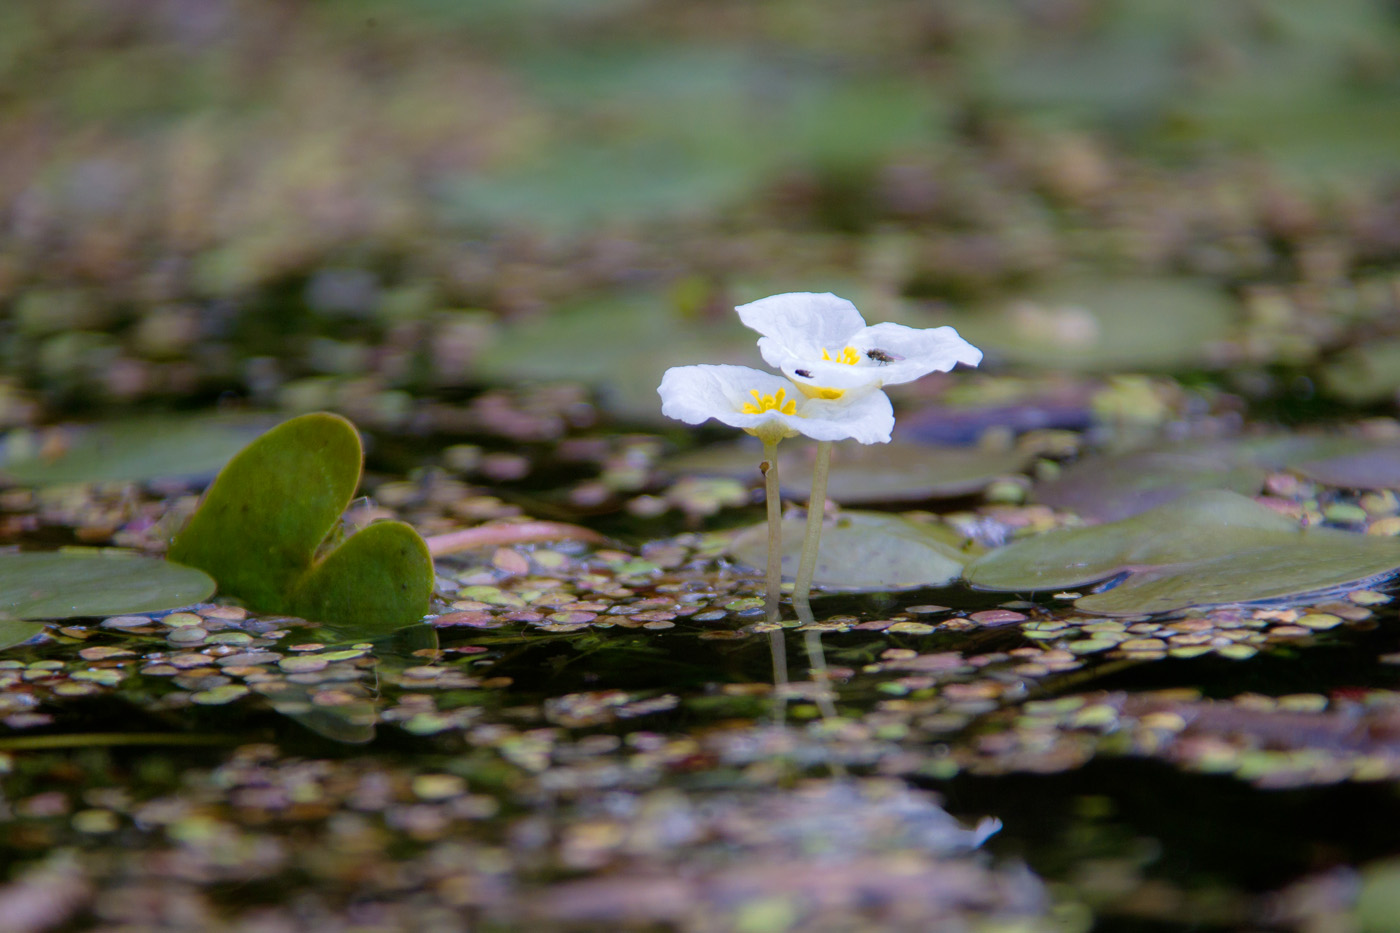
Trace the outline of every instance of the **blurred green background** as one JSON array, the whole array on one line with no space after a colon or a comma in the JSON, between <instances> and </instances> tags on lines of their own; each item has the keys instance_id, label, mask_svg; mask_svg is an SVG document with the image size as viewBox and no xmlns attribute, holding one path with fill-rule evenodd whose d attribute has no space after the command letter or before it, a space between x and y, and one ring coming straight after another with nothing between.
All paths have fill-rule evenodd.
<instances>
[{"instance_id":1,"label":"blurred green background","mask_svg":"<svg viewBox=\"0 0 1400 933\"><path fill-rule=\"evenodd\" d=\"M329 406L387 426L407 416L416 397L523 380L581 381L626 420L656 419L654 387L668 364L758 360L729 308L779 290L833 290L856 301L870 320L950 321L988 350L988 371L1216 371L1233 389L1269 395L1278 369L1297 370L1348 405L1393 403L1400 357L1400 6L1379 0L1233 0L1184 4L1145 0L663 2L659 0L346 0L288 3L275 0L20 0L0 5L0 425L131 406L200 406L231 398L290 410Z\"/></svg>"}]
</instances>

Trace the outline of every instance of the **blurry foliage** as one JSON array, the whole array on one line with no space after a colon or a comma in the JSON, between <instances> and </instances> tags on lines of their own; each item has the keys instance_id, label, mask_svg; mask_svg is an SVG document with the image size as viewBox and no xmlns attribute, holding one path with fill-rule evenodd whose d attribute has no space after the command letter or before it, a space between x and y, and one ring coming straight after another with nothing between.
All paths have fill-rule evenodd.
<instances>
[{"instance_id":1,"label":"blurry foliage","mask_svg":"<svg viewBox=\"0 0 1400 933\"><path fill-rule=\"evenodd\" d=\"M1034 4L724 2L693 10L657 2L325 3L63 0L0 9L0 331L7 384L0 423L26 423L50 410L238 392L260 405L334 406L363 419L354 397L461 388L516 375L482 363L499 319L542 319L556 308L636 304L709 325L709 313L762 293L796 287L838 289L887 317L910 305L966 304L966 327L983 330L992 360L1027 360L995 313L1004 307L1066 336L1042 303L1066 274L1144 283L1162 339L1126 345L1111 322L1148 314L1120 293L1096 297L1104 348L1053 354L1052 365L1175 365L1203 356L1212 365L1306 361L1362 337L1362 324L1394 315L1400 214L1390 158L1400 102L1400 22L1380 0L1348 0L1321 13L1304 1L1166 7L1140 0ZM1323 385L1348 399L1364 393L1332 375ZM1169 293L1180 273L1190 273L1196 298ZM600 378L604 365L581 375L528 372L530 378ZM627 417L641 415L640 393L621 392ZM378 405L382 421L402 421L402 403ZM323 397L307 399L305 379L322 379ZM1236 309L1226 293L1242 288L1250 301Z\"/></svg>"}]
</instances>

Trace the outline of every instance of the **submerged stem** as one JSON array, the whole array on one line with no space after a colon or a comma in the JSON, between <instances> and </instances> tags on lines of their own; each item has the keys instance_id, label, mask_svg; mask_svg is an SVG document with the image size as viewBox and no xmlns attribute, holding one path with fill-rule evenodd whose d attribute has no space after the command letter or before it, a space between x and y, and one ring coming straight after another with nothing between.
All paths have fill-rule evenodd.
<instances>
[{"instance_id":1,"label":"submerged stem","mask_svg":"<svg viewBox=\"0 0 1400 933\"><path fill-rule=\"evenodd\" d=\"M781 506L778 469L776 457L777 440L764 440L764 462L759 466L765 477L765 491L767 511L768 539L768 553L766 571L765 606L767 622L780 622L782 534Z\"/></svg>"},{"instance_id":2,"label":"submerged stem","mask_svg":"<svg viewBox=\"0 0 1400 933\"><path fill-rule=\"evenodd\" d=\"M832 445L832 441L818 441L804 540L793 596L794 605L803 604L808 602L818 554L826 499L826 492Z\"/></svg>"},{"instance_id":3,"label":"submerged stem","mask_svg":"<svg viewBox=\"0 0 1400 933\"><path fill-rule=\"evenodd\" d=\"M833 701L834 693L831 688L830 677L823 650L820 631L809 630L804 633L805 648L808 656L809 668L812 678L819 688L815 701L824 719L830 720L836 718L836 712ZM804 625L815 625L815 619L808 602L802 601L795 606L800 620Z\"/></svg>"},{"instance_id":4,"label":"submerged stem","mask_svg":"<svg viewBox=\"0 0 1400 933\"><path fill-rule=\"evenodd\" d=\"M786 630L779 628L769 632L770 651L772 659L774 688L773 692L775 721L781 724L785 718L789 682L786 653Z\"/></svg>"}]
</instances>

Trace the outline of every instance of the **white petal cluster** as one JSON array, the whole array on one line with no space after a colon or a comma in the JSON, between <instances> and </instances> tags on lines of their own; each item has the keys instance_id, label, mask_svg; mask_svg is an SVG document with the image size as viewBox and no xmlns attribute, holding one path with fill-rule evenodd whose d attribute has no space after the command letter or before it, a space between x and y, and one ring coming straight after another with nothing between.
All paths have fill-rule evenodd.
<instances>
[{"instance_id":1,"label":"white petal cluster","mask_svg":"<svg viewBox=\"0 0 1400 933\"><path fill-rule=\"evenodd\" d=\"M785 378L746 367L727 365L694 365L668 369L659 388L663 414L695 425L713 419L772 441L801 434L823 442L851 438L865 444L889 442L893 423L892 407L881 386L912 381L930 372L951 370L957 364L977 365L983 354L949 327L918 329L890 323L869 326L852 303L829 293L785 293L736 307L743 323L763 335L757 343L765 361L783 372Z\"/></svg>"},{"instance_id":2,"label":"white petal cluster","mask_svg":"<svg viewBox=\"0 0 1400 933\"><path fill-rule=\"evenodd\" d=\"M869 326L851 302L829 293L785 293L736 307L743 323L763 335L757 344L765 361L780 370L806 393L830 398L912 381L934 371L949 371L960 362L975 367L983 357L981 351L960 337L952 326L918 329L888 322Z\"/></svg>"},{"instance_id":3,"label":"white petal cluster","mask_svg":"<svg viewBox=\"0 0 1400 933\"><path fill-rule=\"evenodd\" d=\"M865 444L889 442L894 420L891 404L883 392L873 392L848 402L822 400L804 395L791 381L764 371L733 365L692 365L668 369L659 388L663 415L695 425L712 418L765 439L780 439L801 434L816 440L831 441L852 439Z\"/></svg>"}]
</instances>

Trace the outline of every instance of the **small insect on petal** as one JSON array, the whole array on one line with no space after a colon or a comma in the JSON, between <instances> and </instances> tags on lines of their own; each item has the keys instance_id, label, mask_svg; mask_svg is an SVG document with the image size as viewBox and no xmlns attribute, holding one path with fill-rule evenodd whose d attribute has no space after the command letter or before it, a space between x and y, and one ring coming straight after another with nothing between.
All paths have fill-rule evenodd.
<instances>
[{"instance_id":1,"label":"small insect on petal","mask_svg":"<svg viewBox=\"0 0 1400 933\"><path fill-rule=\"evenodd\" d=\"M865 356L871 360L880 364L886 364L898 361L904 360L906 357L878 348L870 348L865 351Z\"/></svg>"}]
</instances>

